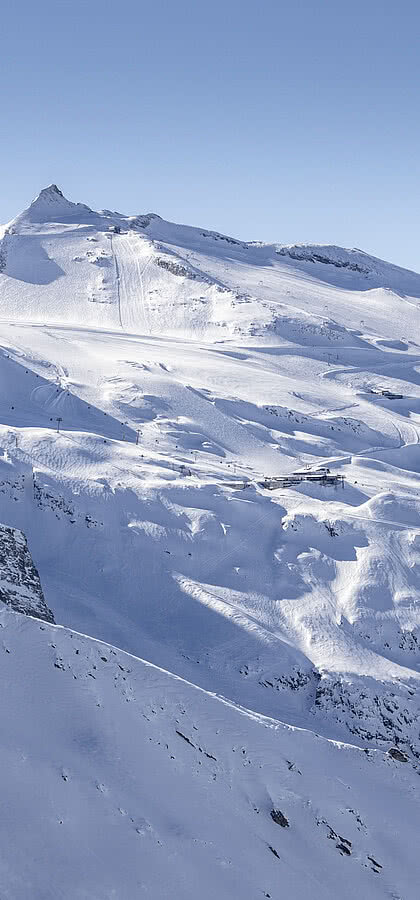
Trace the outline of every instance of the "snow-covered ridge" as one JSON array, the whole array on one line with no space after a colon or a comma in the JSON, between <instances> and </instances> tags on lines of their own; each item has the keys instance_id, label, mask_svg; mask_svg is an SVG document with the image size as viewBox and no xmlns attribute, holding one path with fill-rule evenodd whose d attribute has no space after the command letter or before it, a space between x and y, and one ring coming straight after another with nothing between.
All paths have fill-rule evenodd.
<instances>
[{"instance_id":1,"label":"snow-covered ridge","mask_svg":"<svg viewBox=\"0 0 420 900\"><path fill-rule=\"evenodd\" d=\"M146 230L151 237L175 244L177 234L181 240L189 239L199 243L202 239L216 243L220 242L248 253L266 253L272 251L280 257L287 257L295 261L319 263L349 270L364 275L389 267L402 273L406 270L375 257L359 249L348 249L332 245L304 243L294 244L267 243L255 241L245 242L219 232L194 226L187 226L166 221L156 213L129 215L107 209L95 211L83 203L76 203L67 199L57 185L51 184L40 191L28 208L14 218L7 227L12 230L25 222L35 224L56 223L94 224L94 219L99 225L101 220L120 221L121 225L131 229Z\"/></svg>"},{"instance_id":2,"label":"snow-covered ridge","mask_svg":"<svg viewBox=\"0 0 420 900\"><path fill-rule=\"evenodd\" d=\"M298 244L294 245L279 246L276 251L281 256L285 256L295 260L298 260L321 263L325 265L332 265L338 268L345 268L355 272L367 275L372 269L374 258L361 251L353 249L349 250L331 245L320 245Z\"/></svg>"},{"instance_id":3,"label":"snow-covered ridge","mask_svg":"<svg viewBox=\"0 0 420 900\"><path fill-rule=\"evenodd\" d=\"M420 329L411 322L412 307L401 308L398 298L420 298L420 276L355 250L309 245L248 244L214 231L170 223L153 213L131 217L105 209L96 213L86 205L68 201L54 184L44 189L29 207L9 224L0 243L0 317L7 318L10 308L15 319L89 326L149 334L162 334L209 341L286 341L316 346L353 345L362 321L375 333L377 316L369 311L382 310L380 339L395 340L395 328L420 342ZM343 291L337 316L329 313L329 292L334 306L337 288ZM369 305L359 308L365 292L380 292L369 297ZM313 282L314 290L307 293L308 276Z\"/></svg>"},{"instance_id":4,"label":"snow-covered ridge","mask_svg":"<svg viewBox=\"0 0 420 900\"><path fill-rule=\"evenodd\" d=\"M60 222L71 221L76 222L78 218L83 219L87 216L95 216L93 212L87 205L70 201L64 196L62 192L54 183L40 191L40 192L27 209L10 222L9 229L25 221L33 223Z\"/></svg>"},{"instance_id":5,"label":"snow-covered ridge","mask_svg":"<svg viewBox=\"0 0 420 900\"><path fill-rule=\"evenodd\" d=\"M371 282L371 287L382 287L398 291L414 292L418 296L420 278L418 274L378 258L358 249L349 249L331 245L301 244L275 245L275 252L279 257L290 260L297 264L304 263L319 264L321 268L317 270L322 279L322 267L326 269L331 267L342 271L344 275L354 273L356 277L361 276Z\"/></svg>"}]
</instances>

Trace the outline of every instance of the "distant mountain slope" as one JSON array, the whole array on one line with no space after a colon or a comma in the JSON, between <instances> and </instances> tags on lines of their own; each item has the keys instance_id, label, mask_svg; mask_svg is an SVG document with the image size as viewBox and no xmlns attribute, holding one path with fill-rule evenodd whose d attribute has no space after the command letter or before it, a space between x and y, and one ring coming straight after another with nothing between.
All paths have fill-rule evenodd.
<instances>
[{"instance_id":1,"label":"distant mountain slope","mask_svg":"<svg viewBox=\"0 0 420 900\"><path fill-rule=\"evenodd\" d=\"M210 341L231 339L299 342L306 337L315 345L355 343L356 335L371 329L372 312L381 317L381 338L390 339L397 333L420 343L418 324L412 330L412 311L420 295L420 276L357 251L328 246L303 245L285 246L241 242L216 232L168 223L155 214L128 217L107 210L95 212L83 204L69 202L54 184L43 190L30 206L7 225L0 249L0 317L43 322L80 324L150 334L163 334Z\"/></svg>"}]
</instances>

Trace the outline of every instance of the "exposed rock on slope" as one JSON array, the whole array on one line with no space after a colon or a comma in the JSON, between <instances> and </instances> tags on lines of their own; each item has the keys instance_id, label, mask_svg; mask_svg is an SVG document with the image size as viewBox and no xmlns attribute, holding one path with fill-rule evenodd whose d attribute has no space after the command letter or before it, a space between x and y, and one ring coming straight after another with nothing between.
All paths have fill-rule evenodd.
<instances>
[{"instance_id":1,"label":"exposed rock on slope","mask_svg":"<svg viewBox=\"0 0 420 900\"><path fill-rule=\"evenodd\" d=\"M364 678L355 678L351 681L333 674L323 675L317 689L315 704L312 713L326 715L332 722L345 727L356 739L372 747L385 747L390 743L419 759L420 755L420 715L417 685L415 682L398 685L388 684L379 685L374 679Z\"/></svg>"},{"instance_id":2,"label":"exposed rock on slope","mask_svg":"<svg viewBox=\"0 0 420 900\"><path fill-rule=\"evenodd\" d=\"M19 530L0 524L0 601L15 611L54 623L53 614L46 604L38 572L33 563L24 534Z\"/></svg>"}]
</instances>

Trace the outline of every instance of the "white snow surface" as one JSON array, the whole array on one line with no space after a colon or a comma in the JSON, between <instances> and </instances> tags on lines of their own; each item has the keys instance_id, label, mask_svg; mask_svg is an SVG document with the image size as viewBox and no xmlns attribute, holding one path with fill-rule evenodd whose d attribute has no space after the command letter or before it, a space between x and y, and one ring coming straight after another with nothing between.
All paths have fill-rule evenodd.
<instances>
[{"instance_id":1,"label":"white snow surface","mask_svg":"<svg viewBox=\"0 0 420 900\"><path fill-rule=\"evenodd\" d=\"M0 895L15 900L172 898L328 898L356 896L416 900L420 873L417 848L420 741L420 315L420 276L357 251L330 246L245 243L208 230L170 224L154 214L128 216L69 202L53 184L4 229L0 247L0 523L24 531L57 627L2 609L0 636L4 729L0 750L3 798ZM334 485L291 473L314 473L322 467L343 478ZM270 817L280 809L290 825L283 828Z\"/></svg>"}]
</instances>

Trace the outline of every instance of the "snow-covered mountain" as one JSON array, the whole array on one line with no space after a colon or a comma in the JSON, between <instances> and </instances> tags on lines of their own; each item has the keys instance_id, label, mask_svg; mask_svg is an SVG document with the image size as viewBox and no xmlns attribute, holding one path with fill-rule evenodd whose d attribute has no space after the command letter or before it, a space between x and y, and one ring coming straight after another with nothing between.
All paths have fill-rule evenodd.
<instances>
[{"instance_id":1,"label":"snow-covered mountain","mask_svg":"<svg viewBox=\"0 0 420 900\"><path fill-rule=\"evenodd\" d=\"M15 816L4 824L3 893L14 898L163 898L214 897L336 897L338 876L343 897L417 898L418 869L414 816L420 755L420 451L420 276L358 251L329 246L245 243L215 232L168 223L155 214L125 215L69 202L53 184L0 233L0 523L24 533L41 579L45 607L61 628L3 610L4 680L9 686L4 712L14 723L1 750L6 792ZM40 865L48 847L57 862L53 871ZM290 823L282 828L270 814L277 809Z\"/></svg>"}]
</instances>

